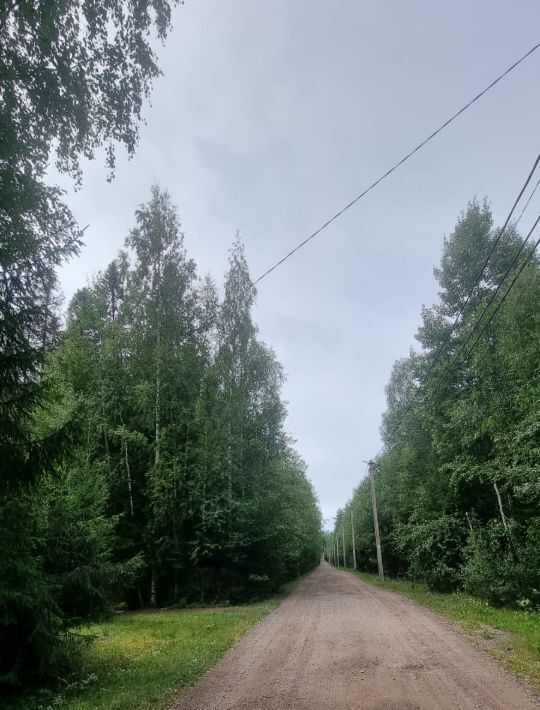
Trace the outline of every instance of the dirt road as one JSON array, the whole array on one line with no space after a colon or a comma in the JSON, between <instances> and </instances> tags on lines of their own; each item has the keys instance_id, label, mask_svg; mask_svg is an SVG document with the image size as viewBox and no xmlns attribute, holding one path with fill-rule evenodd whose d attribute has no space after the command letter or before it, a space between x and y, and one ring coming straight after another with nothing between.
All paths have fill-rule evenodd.
<instances>
[{"instance_id":1,"label":"dirt road","mask_svg":"<svg viewBox=\"0 0 540 710\"><path fill-rule=\"evenodd\" d=\"M352 574L336 571L324 562L268 617L259 624L194 687L183 694L174 706L174 710L470 710L532 710L540 705L518 682L474 647L449 624L402 597L366 584Z\"/></svg>"}]
</instances>

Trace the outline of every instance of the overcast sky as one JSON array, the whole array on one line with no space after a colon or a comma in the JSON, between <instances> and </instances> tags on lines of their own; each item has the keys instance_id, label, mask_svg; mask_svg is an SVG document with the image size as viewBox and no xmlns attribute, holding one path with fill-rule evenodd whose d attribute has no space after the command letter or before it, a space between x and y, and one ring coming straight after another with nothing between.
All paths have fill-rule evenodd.
<instances>
[{"instance_id":1,"label":"overcast sky","mask_svg":"<svg viewBox=\"0 0 540 710\"><path fill-rule=\"evenodd\" d=\"M238 228L244 241L253 279L321 224L540 39L540 6L538 0L455 0L446 3L429 0L272 0L188 0L174 11L174 28L159 56L164 76L156 82L135 158L129 162L121 154L114 182L107 183L103 160L86 165L83 188L75 194L67 180L58 178L68 190L68 201L81 225L89 224L82 256L61 270L61 283L67 298L115 256L132 224L135 207L147 199L153 181L168 189L179 209L188 253L197 261L200 274L211 272L220 283L227 266L228 249ZM432 305L438 293L431 269L440 259L443 237L452 230L458 214L474 196L490 198L497 224L503 221L540 147L540 50L427 147L260 285L255 315L262 339L274 348L289 377L284 392L289 411L287 426L308 466L326 519L347 500L365 472L364 462L380 448L379 426L385 405L384 391L394 360L409 354L423 304Z\"/></svg>"}]
</instances>

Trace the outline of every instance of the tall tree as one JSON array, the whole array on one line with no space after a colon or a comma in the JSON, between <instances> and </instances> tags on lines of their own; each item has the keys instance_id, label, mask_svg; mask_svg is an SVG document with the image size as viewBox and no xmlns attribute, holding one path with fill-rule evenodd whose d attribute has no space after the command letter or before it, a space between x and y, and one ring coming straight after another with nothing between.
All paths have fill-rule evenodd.
<instances>
[{"instance_id":1,"label":"tall tree","mask_svg":"<svg viewBox=\"0 0 540 710\"><path fill-rule=\"evenodd\" d=\"M472 202L459 218L455 230L444 242L441 264L434 272L440 286L440 299L431 309L424 308L417 338L424 350L396 363L387 390L387 406L382 429L385 448L378 462L378 497L385 563L390 572L423 577L432 588L447 589L461 587L497 603L540 603L537 591L539 562L536 542L540 528L539 505L536 482L539 469L536 400L538 396L538 290L540 286L540 266L533 257L473 351L465 357L476 338L472 338L462 356L462 350L479 319L486 325L527 254L527 249L515 260L523 242L512 226L500 242L488 206ZM373 565L368 488L363 484L356 491L352 501L360 537L360 554L365 563ZM451 334L453 319L462 314L459 327ZM497 296L497 289L509 268L509 277ZM474 283L493 250L480 282Z\"/></svg>"},{"instance_id":2,"label":"tall tree","mask_svg":"<svg viewBox=\"0 0 540 710\"><path fill-rule=\"evenodd\" d=\"M124 144L130 154L134 151L142 105L159 70L151 43L153 34L163 41L171 24L169 2L114 2L101 5L84 1L61 3L34 0L22 3L5 1L0 9L0 400L2 467L0 482L0 530L4 538L17 520L21 546L17 557L4 559L0 584L0 677L14 680L20 671L43 667L55 637L54 606L43 574L33 525L32 496L20 487L38 483L40 476L51 470L68 441L61 430L49 432L45 438L37 436L32 417L42 397L41 370L48 345L47 333L54 316L53 298L56 268L80 249L81 233L59 189L45 184L45 172L53 154L58 168L81 182L80 158L92 158L99 147L105 146L107 167L112 174L115 162L115 144ZM46 636L52 643L40 646L38 639Z\"/></svg>"}]
</instances>

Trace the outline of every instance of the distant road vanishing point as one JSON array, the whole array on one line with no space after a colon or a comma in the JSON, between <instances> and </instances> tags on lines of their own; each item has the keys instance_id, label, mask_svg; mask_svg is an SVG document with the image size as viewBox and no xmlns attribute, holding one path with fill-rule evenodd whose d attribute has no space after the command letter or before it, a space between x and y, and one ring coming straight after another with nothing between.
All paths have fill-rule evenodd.
<instances>
[{"instance_id":1,"label":"distant road vanishing point","mask_svg":"<svg viewBox=\"0 0 540 710\"><path fill-rule=\"evenodd\" d=\"M401 596L369 585L350 573L337 571L325 562L300 583L287 599L233 648L198 684L184 692L171 710L531 710L540 708L540 704L527 689L497 664L485 656L449 623Z\"/></svg>"}]
</instances>

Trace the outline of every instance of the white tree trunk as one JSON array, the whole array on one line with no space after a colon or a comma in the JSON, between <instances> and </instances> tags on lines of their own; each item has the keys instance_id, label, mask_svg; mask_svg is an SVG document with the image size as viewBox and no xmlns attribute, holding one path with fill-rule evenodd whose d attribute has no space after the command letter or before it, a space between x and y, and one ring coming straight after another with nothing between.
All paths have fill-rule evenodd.
<instances>
[{"instance_id":1,"label":"white tree trunk","mask_svg":"<svg viewBox=\"0 0 540 710\"><path fill-rule=\"evenodd\" d=\"M132 488L132 480L131 476L129 463L128 450L127 440L128 439L124 438L124 448L125 462L127 482L129 501L129 505L130 509L131 517L134 517L134 508Z\"/></svg>"}]
</instances>

